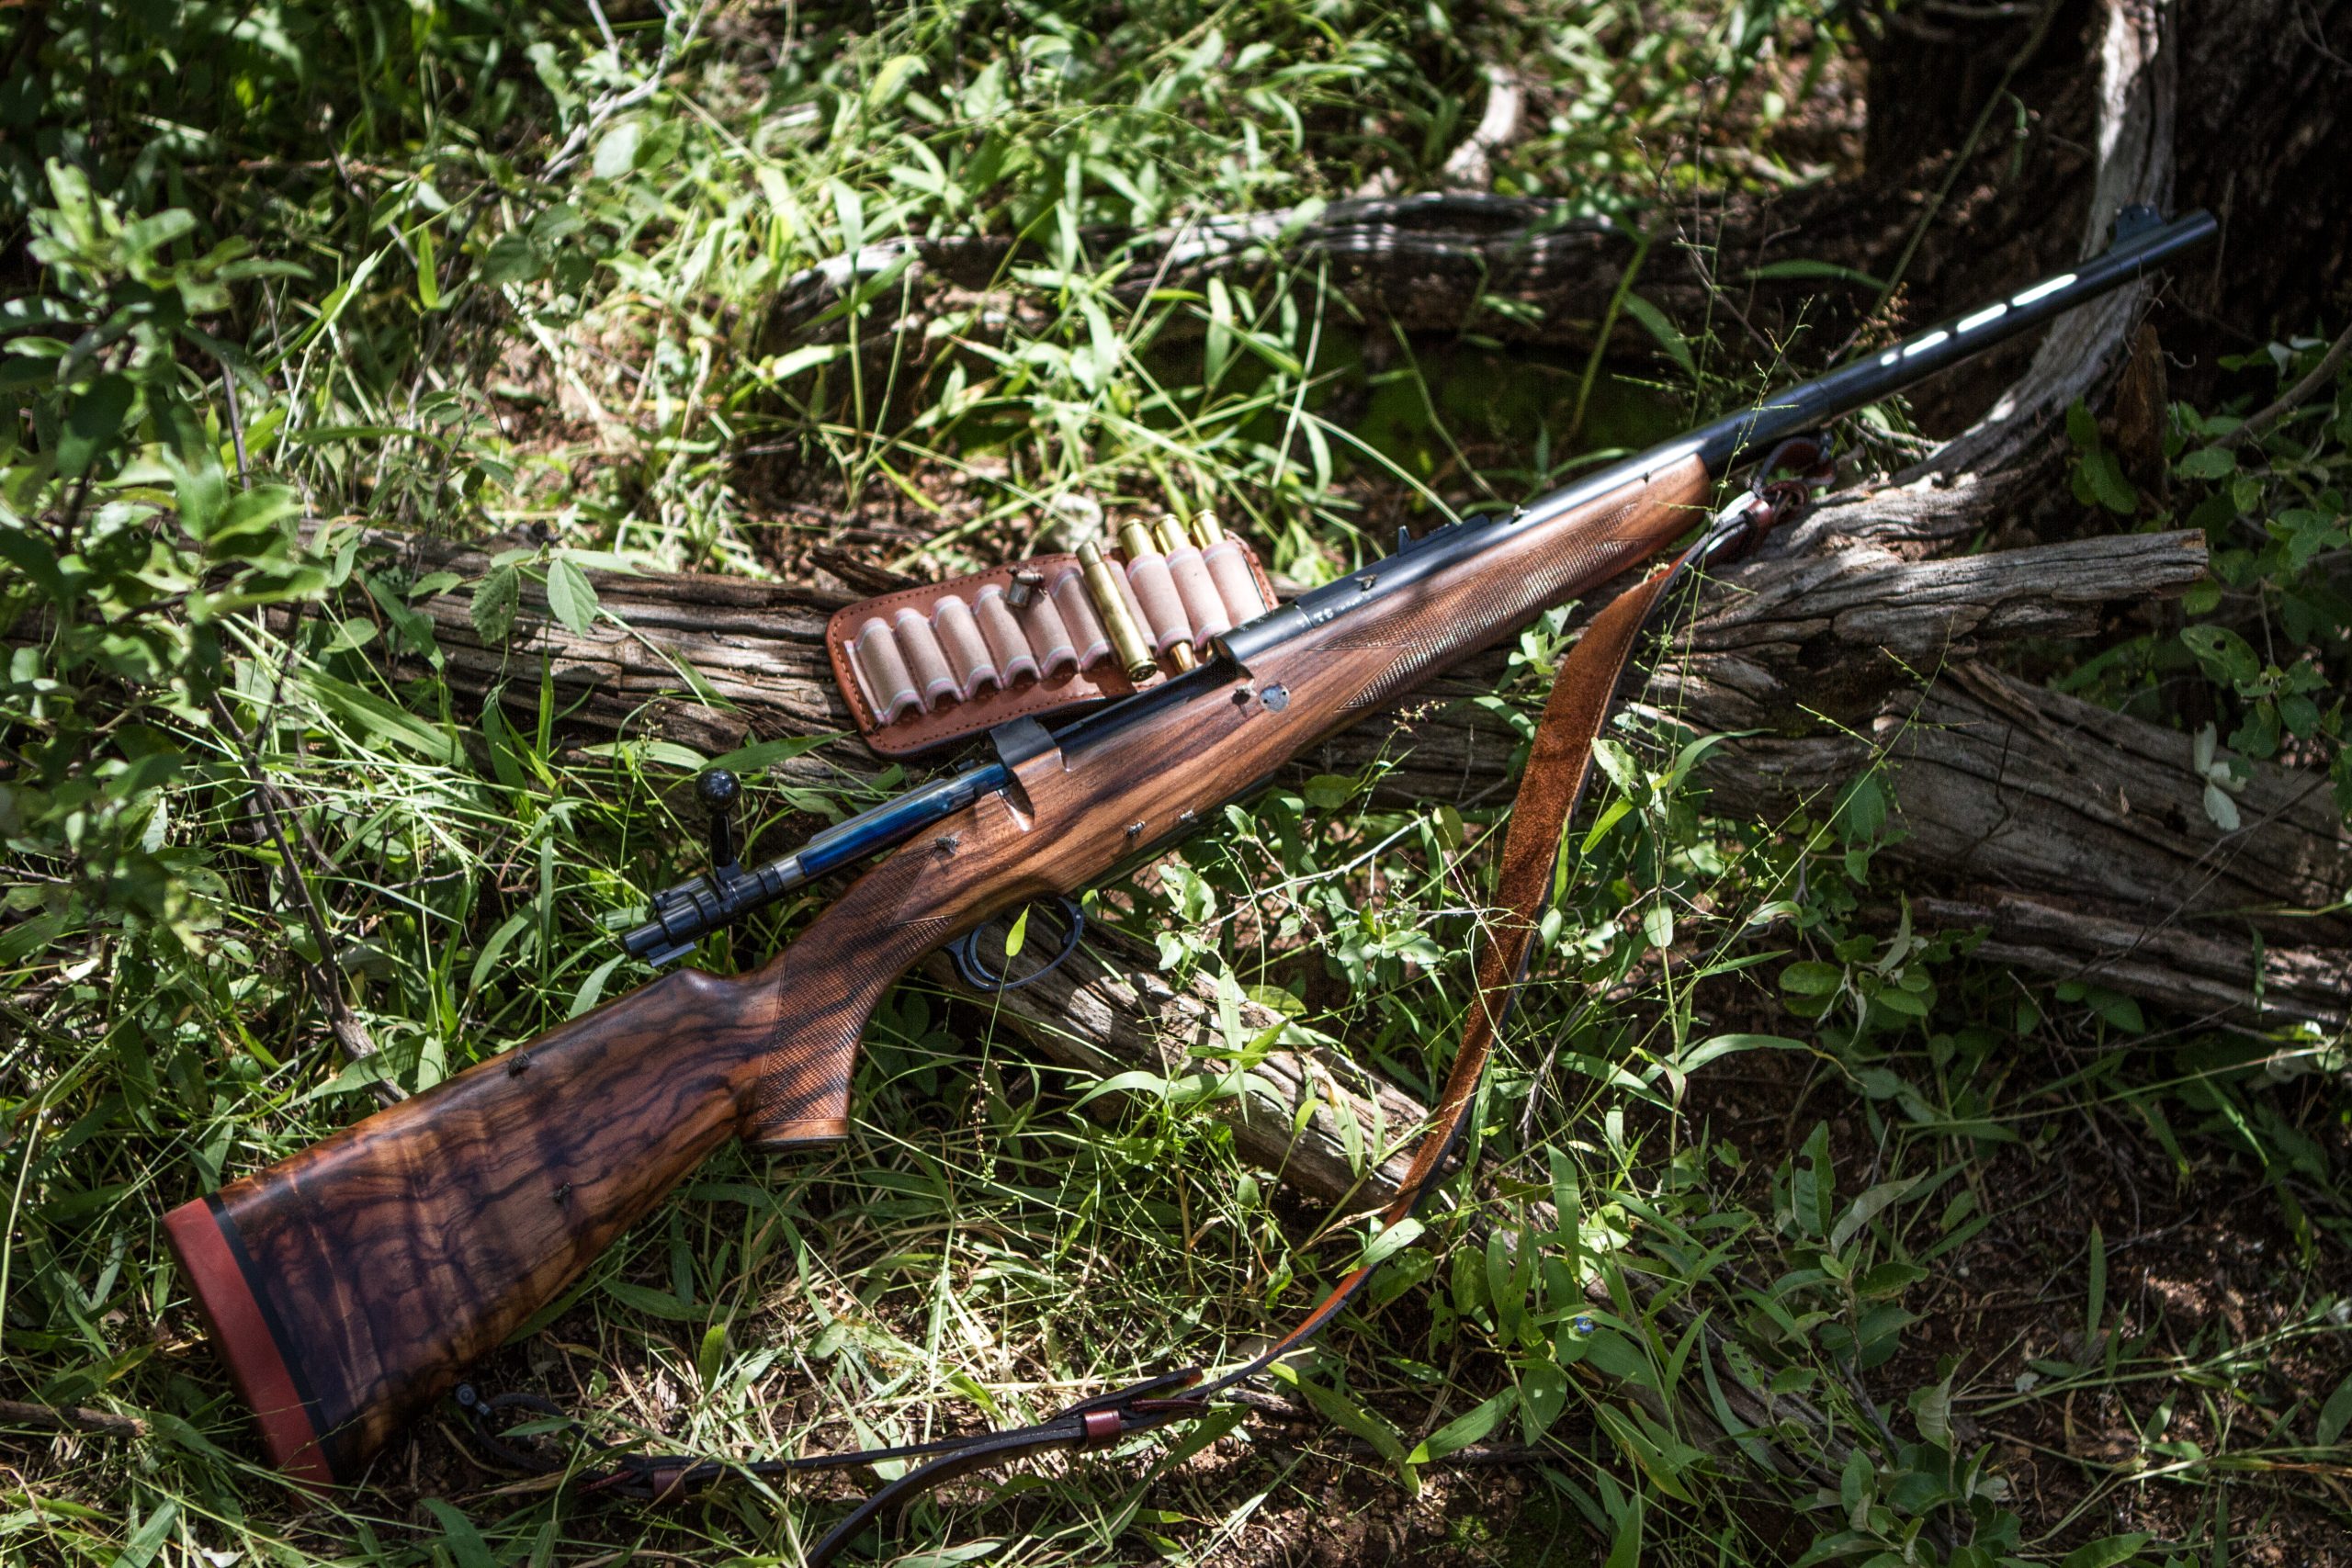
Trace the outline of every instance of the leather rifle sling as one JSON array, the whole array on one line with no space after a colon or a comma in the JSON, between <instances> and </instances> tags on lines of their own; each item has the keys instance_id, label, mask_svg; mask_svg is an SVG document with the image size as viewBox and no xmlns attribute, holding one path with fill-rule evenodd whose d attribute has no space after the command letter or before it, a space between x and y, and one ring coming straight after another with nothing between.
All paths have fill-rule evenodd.
<instances>
[{"instance_id":1,"label":"leather rifle sling","mask_svg":"<svg viewBox=\"0 0 2352 1568\"><path fill-rule=\"evenodd\" d=\"M1501 1028L1525 972L1566 824L1589 773L1593 745L1608 717L1612 697L1650 615L1684 569L1731 542L1751 546L1804 491L1784 485L1777 495L1760 484L1723 512L1695 543L1600 610L1560 664L1531 747L1504 840L1494 905L1482 916L1475 991L1453 1067L1398 1191L1378 1216L1384 1231L1412 1216L1433 1188L1468 1124ZM1315 1337L1374 1277L1377 1262L1355 1268L1289 1331L1245 1363L1205 1381L1198 1369L1161 1374L1078 1404L1038 1424L899 1446L789 1459L731 1462L672 1456L615 1455L602 1472L587 1472L583 1489L666 1498L733 1474L774 1476L907 1460L925 1461L876 1491L833 1527L806 1557L811 1568L832 1563L879 1520L947 1480L1031 1454L1093 1448L1206 1413L1214 1396L1265 1371ZM495 1416L510 1408L560 1417L551 1402L523 1393L483 1398L469 1385L457 1391L482 1448L511 1467L545 1472L564 1467L507 1444L495 1430Z\"/></svg>"},{"instance_id":2,"label":"leather rifle sling","mask_svg":"<svg viewBox=\"0 0 2352 1568\"><path fill-rule=\"evenodd\" d=\"M1398 1191L1378 1216L1384 1231L1412 1216L1431 1190L1468 1124L1498 1038L1523 976L1551 885L1562 836L1590 770L1593 745L1609 716L1611 699L1649 615L1684 566L1721 539L1713 532L1600 610L1560 665L1532 744L1506 834L1494 903L1483 919L1475 991L1452 1070ZM1261 1373L1315 1337L1367 1283L1379 1267L1375 1261L1354 1269L1289 1331L1249 1361L1203 1384L1192 1371L1169 1374L1074 1405L1052 1419L1025 1428L978 1434L878 1490L825 1536L808 1558L812 1568L832 1562L878 1519L947 1480L1013 1457L1051 1450L1089 1448L1205 1413L1211 1397Z\"/></svg>"}]
</instances>

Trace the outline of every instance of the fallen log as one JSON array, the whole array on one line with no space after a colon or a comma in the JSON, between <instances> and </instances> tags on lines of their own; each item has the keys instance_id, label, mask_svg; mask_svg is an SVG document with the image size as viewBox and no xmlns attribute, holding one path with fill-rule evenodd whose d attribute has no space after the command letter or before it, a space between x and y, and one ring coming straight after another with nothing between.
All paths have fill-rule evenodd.
<instances>
[{"instance_id":1,"label":"fallen log","mask_svg":"<svg viewBox=\"0 0 2352 1568\"><path fill-rule=\"evenodd\" d=\"M2204 567L2200 536L2188 533L2113 536L1956 558L1906 558L1922 534L1916 494L1905 489L1835 506L1773 556L1727 570L1673 634L1642 699L1652 711L1698 731L1735 734L1702 773L1714 813L1769 820L1825 808L1873 765L1886 768L1903 836L1886 852L1892 860L1957 887L1996 888L2085 917L2076 944L1988 924L2011 962L2165 1001L2192 981L2199 1010L2261 1026L2341 1019L2307 977L2332 972L2331 948L2352 945L2346 922L2295 915L2336 900L2348 863L2342 822L2311 775L2255 764L2241 795L2245 826L2226 833L2208 818L2186 736L1997 675L1980 656L2008 639L2083 635L2196 581ZM531 591L508 648L486 647L456 592L424 604L451 682L470 695L536 705L542 661L574 725L610 735L661 736L716 755L755 739L848 729L820 649L824 619L846 594L722 577L603 574L593 577L610 618L575 634L553 620ZM1342 733L1292 771L1371 774L1373 800L1389 806L1493 799L1508 777L1519 733L1469 700L1495 690L1502 655L1490 653L1422 693L1402 710ZM2205 939L2178 948L2179 975L2120 958L2114 929L2154 930L2188 921ZM782 765L785 780L815 784L879 762L850 741ZM469 549L391 536L424 569L479 574L488 558ZM2246 966L2246 932L2263 932L2276 983ZM1941 915L2014 908L1977 897L1931 905ZM730 706L681 695L697 687Z\"/></svg>"}]
</instances>

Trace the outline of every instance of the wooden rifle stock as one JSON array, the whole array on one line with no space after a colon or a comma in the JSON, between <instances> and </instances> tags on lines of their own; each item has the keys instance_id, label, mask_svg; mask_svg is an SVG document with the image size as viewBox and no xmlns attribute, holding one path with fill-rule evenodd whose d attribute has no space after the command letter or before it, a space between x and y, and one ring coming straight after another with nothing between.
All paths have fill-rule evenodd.
<instances>
[{"instance_id":1,"label":"wooden rifle stock","mask_svg":"<svg viewBox=\"0 0 2352 1568\"><path fill-rule=\"evenodd\" d=\"M823 1145L844 1136L856 1045L880 997L923 955L1029 899L1078 891L1136 853L1174 839L1309 746L1574 594L1635 564L1699 522L1709 475L1692 455L1563 513L1510 528L1478 555L1251 655L1246 670L1214 664L1176 682L1129 722L1112 709L1012 764L1011 784L918 836L869 869L787 949L758 971L733 979L681 970L167 1215L167 1234L240 1393L257 1415L272 1461L312 1483L351 1480L386 1438L571 1281L730 1134L772 1149Z\"/></svg>"}]
</instances>

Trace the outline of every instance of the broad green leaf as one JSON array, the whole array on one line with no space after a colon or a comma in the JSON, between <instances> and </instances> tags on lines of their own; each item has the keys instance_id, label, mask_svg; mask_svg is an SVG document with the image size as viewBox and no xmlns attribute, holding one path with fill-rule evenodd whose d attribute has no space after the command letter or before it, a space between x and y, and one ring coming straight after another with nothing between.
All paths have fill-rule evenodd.
<instances>
[{"instance_id":1,"label":"broad green leaf","mask_svg":"<svg viewBox=\"0 0 2352 1568\"><path fill-rule=\"evenodd\" d=\"M1519 1382L1519 1406L1523 1441L1532 1447L1564 1413L1567 1393L1567 1377L1561 1368L1548 1359L1531 1362L1521 1368Z\"/></svg>"},{"instance_id":2,"label":"broad green leaf","mask_svg":"<svg viewBox=\"0 0 2352 1568\"><path fill-rule=\"evenodd\" d=\"M1390 1462L1401 1461L1406 1454L1402 1444L1388 1425L1340 1393L1307 1380L1298 1378L1294 1385L1321 1415L1352 1435L1363 1439Z\"/></svg>"},{"instance_id":3,"label":"broad green leaf","mask_svg":"<svg viewBox=\"0 0 2352 1568\"><path fill-rule=\"evenodd\" d=\"M0 525L0 560L5 560L31 580L52 603L63 604L69 593L63 575L59 567L56 547L42 536L28 529Z\"/></svg>"},{"instance_id":4,"label":"broad green leaf","mask_svg":"<svg viewBox=\"0 0 2352 1568\"><path fill-rule=\"evenodd\" d=\"M300 511L300 496L293 488L282 485L258 485L235 495L206 531L205 553L214 558L254 558L267 553L267 546L283 541L282 523Z\"/></svg>"},{"instance_id":5,"label":"broad green leaf","mask_svg":"<svg viewBox=\"0 0 2352 1568\"><path fill-rule=\"evenodd\" d=\"M2078 470L2093 499L2109 510L2126 516L2136 513L2139 504L2138 492L2123 475L2119 462L2113 453L2101 448L2086 452L2080 459Z\"/></svg>"},{"instance_id":6,"label":"broad green leaf","mask_svg":"<svg viewBox=\"0 0 2352 1568\"><path fill-rule=\"evenodd\" d=\"M1622 1510L1618 1515L1610 1551L1602 1568L1639 1568L1643 1560L1642 1548L1645 1511L1642 1493L1636 1492L1624 1497Z\"/></svg>"},{"instance_id":7,"label":"broad green leaf","mask_svg":"<svg viewBox=\"0 0 2352 1568\"><path fill-rule=\"evenodd\" d=\"M1928 1010L1926 1000L1918 995L1899 987L1886 986L1870 994L1870 999L1889 1011L1906 1018L1926 1019Z\"/></svg>"},{"instance_id":8,"label":"broad green leaf","mask_svg":"<svg viewBox=\"0 0 2352 1568\"><path fill-rule=\"evenodd\" d=\"M1204 347L1204 383L1213 389L1218 384L1230 359L1234 339L1235 316L1230 291L1222 277L1212 276L1207 287L1209 322Z\"/></svg>"},{"instance_id":9,"label":"broad green leaf","mask_svg":"<svg viewBox=\"0 0 2352 1568\"><path fill-rule=\"evenodd\" d=\"M582 755L600 757L628 757L638 761L690 772L700 772L708 765L700 753L679 742L655 739L632 739L595 744L581 748Z\"/></svg>"},{"instance_id":10,"label":"broad green leaf","mask_svg":"<svg viewBox=\"0 0 2352 1568\"><path fill-rule=\"evenodd\" d=\"M1800 961L1781 970L1778 982L1781 989L1802 996L1826 996L1835 993L1844 983L1845 972L1840 966L1815 961Z\"/></svg>"},{"instance_id":11,"label":"broad green leaf","mask_svg":"<svg viewBox=\"0 0 2352 1568\"><path fill-rule=\"evenodd\" d=\"M2237 464L2236 453L2229 448L2209 446L2187 453L2174 463L2174 471L2184 478L2211 480L2225 478L2235 470Z\"/></svg>"},{"instance_id":12,"label":"broad green leaf","mask_svg":"<svg viewBox=\"0 0 2352 1568\"><path fill-rule=\"evenodd\" d=\"M1623 309L1647 330L1685 374L1697 375L1695 361L1687 340L1664 313L1640 295L1629 292L1623 297Z\"/></svg>"},{"instance_id":13,"label":"broad green leaf","mask_svg":"<svg viewBox=\"0 0 2352 1568\"><path fill-rule=\"evenodd\" d=\"M1832 1250L1840 1250L1876 1216L1908 1194L1919 1183L1920 1178L1912 1177L1878 1183L1860 1195L1838 1219L1827 1238Z\"/></svg>"},{"instance_id":14,"label":"broad green leaf","mask_svg":"<svg viewBox=\"0 0 2352 1568\"><path fill-rule=\"evenodd\" d=\"M697 1355L697 1371L700 1382L707 1389L714 1386L725 1366L728 1343L728 1332L725 1323L714 1323L705 1333Z\"/></svg>"},{"instance_id":15,"label":"broad green leaf","mask_svg":"<svg viewBox=\"0 0 2352 1568\"><path fill-rule=\"evenodd\" d=\"M469 990L478 991L514 938L536 921L536 910L526 908L512 914L494 931L479 953L469 977Z\"/></svg>"},{"instance_id":16,"label":"broad green leaf","mask_svg":"<svg viewBox=\"0 0 2352 1568\"><path fill-rule=\"evenodd\" d=\"M2252 682L2259 678L2264 661L2245 637L2226 627L2199 624L2184 629L2180 634L2181 642L2191 651L2209 678L2217 682L2233 683ZM2211 736L2208 734L2199 737L2200 755L2196 763L2200 772L2211 764Z\"/></svg>"},{"instance_id":17,"label":"broad green leaf","mask_svg":"<svg viewBox=\"0 0 2352 1568\"><path fill-rule=\"evenodd\" d=\"M1166 1099L1173 1086L1173 1080L1156 1073L1136 1069L1115 1074L1093 1085L1073 1103L1073 1109L1080 1108L1099 1098L1114 1093L1138 1093Z\"/></svg>"},{"instance_id":18,"label":"broad green leaf","mask_svg":"<svg viewBox=\"0 0 2352 1568\"><path fill-rule=\"evenodd\" d=\"M627 952L618 952L607 958L593 971L576 992L567 1013L567 1019L578 1018L596 1006L600 999L605 984L615 968L628 957Z\"/></svg>"},{"instance_id":19,"label":"broad green leaf","mask_svg":"<svg viewBox=\"0 0 2352 1568\"><path fill-rule=\"evenodd\" d=\"M1885 788L1876 773L1865 773L1849 786L1838 809L1841 824L1849 840L1866 840L1875 837L1887 819L1889 805Z\"/></svg>"},{"instance_id":20,"label":"broad green leaf","mask_svg":"<svg viewBox=\"0 0 2352 1568\"><path fill-rule=\"evenodd\" d=\"M2101 443L2096 417L2084 401L2078 399L2070 405L2064 417L2070 444L2079 451L2098 450Z\"/></svg>"},{"instance_id":21,"label":"broad green leaf","mask_svg":"<svg viewBox=\"0 0 2352 1568\"><path fill-rule=\"evenodd\" d=\"M1408 1216L1382 1231L1367 1243L1357 1261L1358 1268L1371 1268L1378 1265L1418 1240L1425 1231L1421 1221Z\"/></svg>"},{"instance_id":22,"label":"broad green leaf","mask_svg":"<svg viewBox=\"0 0 2352 1568\"><path fill-rule=\"evenodd\" d=\"M1633 803L1622 795L1614 799L1600 813L1579 846L1579 856L1589 855L1603 840L1611 829L1633 809Z\"/></svg>"},{"instance_id":23,"label":"broad green leaf","mask_svg":"<svg viewBox=\"0 0 2352 1568\"><path fill-rule=\"evenodd\" d=\"M832 199L841 231L843 254L854 259L865 243L865 219L863 200L854 188L839 179L828 179L824 184Z\"/></svg>"},{"instance_id":24,"label":"broad green leaf","mask_svg":"<svg viewBox=\"0 0 2352 1568\"><path fill-rule=\"evenodd\" d=\"M597 613L598 600L595 590L581 569L568 558L559 556L549 563L547 578L547 594L549 609L559 622L576 634L585 634L590 628Z\"/></svg>"},{"instance_id":25,"label":"broad green leaf","mask_svg":"<svg viewBox=\"0 0 2352 1568\"><path fill-rule=\"evenodd\" d=\"M315 670L305 670L300 677L303 685L316 701L368 735L416 752L447 766L464 766L463 750L443 731L382 697Z\"/></svg>"},{"instance_id":26,"label":"broad green leaf","mask_svg":"<svg viewBox=\"0 0 2352 1568\"><path fill-rule=\"evenodd\" d=\"M1883 280L1854 268L1820 261L1791 259L1750 269L1743 276L1753 280L1800 279L1822 279L1849 281L1873 290L1884 290Z\"/></svg>"},{"instance_id":27,"label":"broad green leaf","mask_svg":"<svg viewBox=\"0 0 2352 1568\"><path fill-rule=\"evenodd\" d=\"M672 1321L703 1323L709 1317L708 1311L669 1293L620 1280L607 1280L604 1285L605 1292L634 1311Z\"/></svg>"},{"instance_id":28,"label":"broad green leaf","mask_svg":"<svg viewBox=\"0 0 2352 1568\"><path fill-rule=\"evenodd\" d=\"M2089 1008L2111 1026L2133 1033L2145 1033L2146 1025L2137 1000L2132 997L2099 987L2086 987L2083 999Z\"/></svg>"},{"instance_id":29,"label":"broad green leaf","mask_svg":"<svg viewBox=\"0 0 2352 1568\"><path fill-rule=\"evenodd\" d=\"M1875 1300L1894 1297L1928 1276L1929 1270L1916 1264L1901 1261L1891 1261L1879 1264L1864 1271L1853 1280L1852 1287L1857 1296L1864 1300Z\"/></svg>"},{"instance_id":30,"label":"broad green leaf","mask_svg":"<svg viewBox=\"0 0 2352 1568\"><path fill-rule=\"evenodd\" d=\"M1785 1037L1744 1033L1716 1035L1694 1045L1673 1059L1674 1068L1687 1075L1723 1056L1749 1050L1763 1049L1804 1051L1809 1048L1801 1042Z\"/></svg>"},{"instance_id":31,"label":"broad green leaf","mask_svg":"<svg viewBox=\"0 0 2352 1568\"><path fill-rule=\"evenodd\" d=\"M598 140L592 158L592 172L596 178L608 181L619 179L632 169L643 135L642 123L634 118L627 118L615 124Z\"/></svg>"},{"instance_id":32,"label":"broad green leaf","mask_svg":"<svg viewBox=\"0 0 2352 1568\"><path fill-rule=\"evenodd\" d=\"M755 743L711 760L707 765L743 773L755 773L797 757L820 747L837 738L830 733L821 735L783 738Z\"/></svg>"},{"instance_id":33,"label":"broad green leaf","mask_svg":"<svg viewBox=\"0 0 2352 1568\"><path fill-rule=\"evenodd\" d=\"M928 65L921 55L900 54L890 57L876 73L866 92L865 102L869 109L882 107L893 101L917 73L927 71Z\"/></svg>"},{"instance_id":34,"label":"broad green leaf","mask_svg":"<svg viewBox=\"0 0 2352 1568\"><path fill-rule=\"evenodd\" d=\"M503 648L509 637L519 605L521 573L518 566L509 563L493 567L479 582L472 596L469 618L487 647Z\"/></svg>"},{"instance_id":35,"label":"broad green leaf","mask_svg":"<svg viewBox=\"0 0 2352 1568\"><path fill-rule=\"evenodd\" d=\"M758 375L773 383L781 384L804 372L830 363L841 355L843 345L837 344L819 344L803 345L769 359L759 367Z\"/></svg>"},{"instance_id":36,"label":"broad green leaf","mask_svg":"<svg viewBox=\"0 0 2352 1568\"><path fill-rule=\"evenodd\" d=\"M2352 1375L2347 1375L2338 1385L2321 1410L2315 1424L2314 1437L2317 1446L2326 1448L2335 1446L2352 1425Z\"/></svg>"},{"instance_id":37,"label":"broad green leaf","mask_svg":"<svg viewBox=\"0 0 2352 1568\"><path fill-rule=\"evenodd\" d=\"M1313 776L1301 788L1301 793L1309 805L1319 810L1332 810L1343 806L1355 793L1356 780L1350 776L1326 773Z\"/></svg>"},{"instance_id":38,"label":"broad green leaf","mask_svg":"<svg viewBox=\"0 0 2352 1568\"><path fill-rule=\"evenodd\" d=\"M497 237L484 251L480 268L481 279L495 288L531 281L543 274L546 261L526 235L518 232L509 232Z\"/></svg>"},{"instance_id":39,"label":"broad green leaf","mask_svg":"<svg viewBox=\"0 0 2352 1568\"><path fill-rule=\"evenodd\" d=\"M442 1528L443 1538L458 1568L496 1568L496 1563L488 1545L469 1517L451 1505L438 1498L430 1498L424 1501L424 1507L432 1513Z\"/></svg>"},{"instance_id":40,"label":"broad green leaf","mask_svg":"<svg viewBox=\"0 0 2352 1568\"><path fill-rule=\"evenodd\" d=\"M1936 1446L1949 1450L1951 1444L1951 1380L1949 1376L1939 1383L1915 1390L1909 1398L1908 1404L1921 1437Z\"/></svg>"},{"instance_id":41,"label":"broad green leaf","mask_svg":"<svg viewBox=\"0 0 2352 1568\"><path fill-rule=\"evenodd\" d=\"M165 1500L158 1503L153 1510L131 1533L119 1552L113 1558L109 1568L144 1568L152 1562L177 1519L179 1506L173 1501Z\"/></svg>"},{"instance_id":42,"label":"broad green leaf","mask_svg":"<svg viewBox=\"0 0 2352 1568\"><path fill-rule=\"evenodd\" d=\"M2238 832L2242 826L2242 818L2236 804L2227 792L2211 782L2202 787L2201 798L2204 810L2210 820L2223 833Z\"/></svg>"},{"instance_id":43,"label":"broad green leaf","mask_svg":"<svg viewBox=\"0 0 2352 1568\"><path fill-rule=\"evenodd\" d=\"M2075 1549L2063 1560L2062 1568L2111 1568L2134 1557L2152 1538L2145 1533L2135 1532L2104 1538Z\"/></svg>"},{"instance_id":44,"label":"broad green leaf","mask_svg":"<svg viewBox=\"0 0 2352 1568\"><path fill-rule=\"evenodd\" d=\"M416 232L416 264L418 294L423 308L427 311L436 310L442 301L437 278L437 261L432 230L429 222L419 227Z\"/></svg>"}]
</instances>

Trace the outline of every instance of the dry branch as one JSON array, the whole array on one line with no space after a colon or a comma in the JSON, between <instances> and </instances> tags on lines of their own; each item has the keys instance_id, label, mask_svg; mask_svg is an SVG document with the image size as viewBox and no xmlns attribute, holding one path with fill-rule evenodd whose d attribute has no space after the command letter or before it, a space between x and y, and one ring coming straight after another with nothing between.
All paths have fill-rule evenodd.
<instances>
[{"instance_id":1,"label":"dry branch","mask_svg":"<svg viewBox=\"0 0 2352 1568\"><path fill-rule=\"evenodd\" d=\"M118 1437L142 1438L150 1429L147 1422L137 1417L82 1406L61 1406L11 1400L0 1400L0 1426L61 1432L85 1432Z\"/></svg>"}]
</instances>

